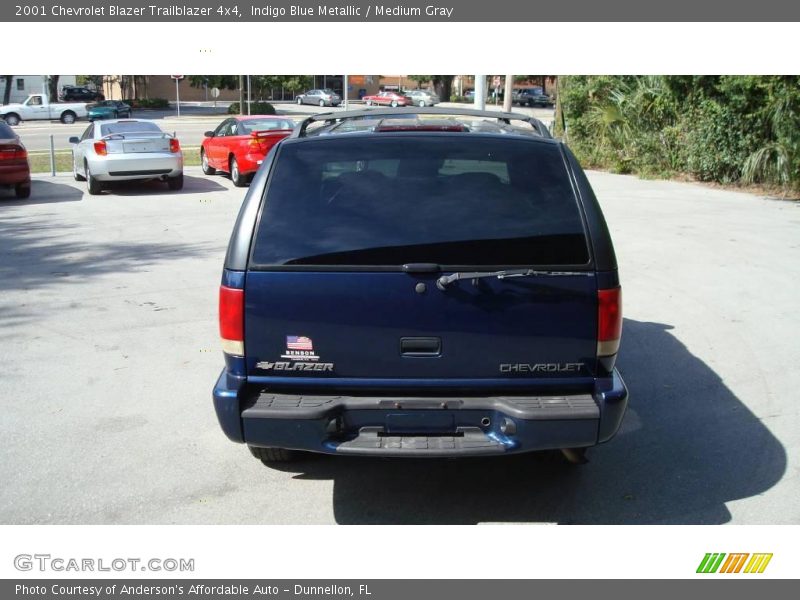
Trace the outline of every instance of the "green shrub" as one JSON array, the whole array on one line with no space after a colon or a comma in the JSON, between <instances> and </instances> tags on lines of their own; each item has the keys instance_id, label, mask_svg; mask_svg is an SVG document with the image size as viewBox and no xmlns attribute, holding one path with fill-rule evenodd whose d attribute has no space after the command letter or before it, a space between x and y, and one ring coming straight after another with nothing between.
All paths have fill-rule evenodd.
<instances>
[{"instance_id":1,"label":"green shrub","mask_svg":"<svg viewBox=\"0 0 800 600\"><path fill-rule=\"evenodd\" d=\"M267 102L258 101L250 102L250 114L275 115L276 111L273 105ZM227 111L230 114L240 114L240 106L239 102L232 102Z\"/></svg>"},{"instance_id":2,"label":"green shrub","mask_svg":"<svg viewBox=\"0 0 800 600\"><path fill-rule=\"evenodd\" d=\"M738 181L741 177L743 165L748 157L757 146L753 133L746 129L746 124L732 108L709 100L702 103L691 117L684 118L684 128L686 132L686 167L688 172L702 181L712 181L730 183Z\"/></svg>"},{"instance_id":3,"label":"green shrub","mask_svg":"<svg viewBox=\"0 0 800 600\"><path fill-rule=\"evenodd\" d=\"M133 108L146 109L164 109L169 108L169 100L162 98L152 98L148 99L127 99L122 101L128 104Z\"/></svg>"},{"instance_id":4,"label":"green shrub","mask_svg":"<svg viewBox=\"0 0 800 600\"><path fill-rule=\"evenodd\" d=\"M727 183L744 182L763 182L796 189L800 188L800 76L569 76L559 78L560 105L557 114L559 132L566 125L565 137L577 156L586 166L635 173L645 176L669 176L677 172L687 173L701 180Z\"/></svg>"}]
</instances>

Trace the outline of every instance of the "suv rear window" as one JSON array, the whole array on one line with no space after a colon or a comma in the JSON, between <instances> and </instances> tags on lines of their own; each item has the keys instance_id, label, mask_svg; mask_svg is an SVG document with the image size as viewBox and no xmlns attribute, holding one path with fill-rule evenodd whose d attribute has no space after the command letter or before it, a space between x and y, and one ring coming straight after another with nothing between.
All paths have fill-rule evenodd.
<instances>
[{"instance_id":1,"label":"suv rear window","mask_svg":"<svg viewBox=\"0 0 800 600\"><path fill-rule=\"evenodd\" d=\"M558 145L529 140L487 138L479 135L429 136L371 134L375 137L327 139L283 145L273 168L252 254L252 266L304 265L393 266L421 262L452 266L583 265L589 261L585 232L572 185Z\"/></svg>"}]
</instances>

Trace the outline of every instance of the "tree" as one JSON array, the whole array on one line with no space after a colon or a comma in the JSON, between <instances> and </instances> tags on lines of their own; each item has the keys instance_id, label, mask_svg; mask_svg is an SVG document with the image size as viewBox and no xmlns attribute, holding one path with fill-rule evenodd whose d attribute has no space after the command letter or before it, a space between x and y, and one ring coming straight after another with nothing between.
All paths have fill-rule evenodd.
<instances>
[{"instance_id":1,"label":"tree","mask_svg":"<svg viewBox=\"0 0 800 600\"><path fill-rule=\"evenodd\" d=\"M5 80L5 86L3 100L4 105L10 103L10 96L13 83L13 75L5 75L1 77Z\"/></svg>"},{"instance_id":2,"label":"tree","mask_svg":"<svg viewBox=\"0 0 800 600\"><path fill-rule=\"evenodd\" d=\"M418 84L430 82L433 86L436 93L444 101L449 101L452 93L453 75L409 75L408 78L418 83Z\"/></svg>"},{"instance_id":3,"label":"tree","mask_svg":"<svg viewBox=\"0 0 800 600\"><path fill-rule=\"evenodd\" d=\"M49 98L54 100L58 98L58 89L59 75L48 75L48 94Z\"/></svg>"}]
</instances>

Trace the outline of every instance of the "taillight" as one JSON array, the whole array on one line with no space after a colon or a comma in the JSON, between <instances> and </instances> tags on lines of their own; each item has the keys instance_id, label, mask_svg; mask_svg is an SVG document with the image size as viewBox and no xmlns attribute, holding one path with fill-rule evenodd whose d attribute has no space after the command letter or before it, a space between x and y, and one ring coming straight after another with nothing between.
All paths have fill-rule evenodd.
<instances>
[{"instance_id":1,"label":"taillight","mask_svg":"<svg viewBox=\"0 0 800 600\"><path fill-rule=\"evenodd\" d=\"M232 288L222 285L220 289L219 298L219 318L220 334L222 341L223 351L228 354L238 356L244 356L244 290Z\"/></svg>"},{"instance_id":2,"label":"taillight","mask_svg":"<svg viewBox=\"0 0 800 600\"><path fill-rule=\"evenodd\" d=\"M176 153L180 151L180 144L178 139L174 138L170 138L170 152L175 153Z\"/></svg>"},{"instance_id":3,"label":"taillight","mask_svg":"<svg viewBox=\"0 0 800 600\"><path fill-rule=\"evenodd\" d=\"M621 287L598 290L598 330L597 353L598 358L609 357L603 363L609 371L613 368L615 357L618 352L621 334L622 324Z\"/></svg>"},{"instance_id":4,"label":"taillight","mask_svg":"<svg viewBox=\"0 0 800 600\"><path fill-rule=\"evenodd\" d=\"M107 156L107 147L106 142L102 140L94 143L94 150L97 155L102 156Z\"/></svg>"},{"instance_id":5,"label":"taillight","mask_svg":"<svg viewBox=\"0 0 800 600\"><path fill-rule=\"evenodd\" d=\"M27 151L23 147L15 145L9 145L0 147L0 160L10 160L27 159Z\"/></svg>"}]
</instances>

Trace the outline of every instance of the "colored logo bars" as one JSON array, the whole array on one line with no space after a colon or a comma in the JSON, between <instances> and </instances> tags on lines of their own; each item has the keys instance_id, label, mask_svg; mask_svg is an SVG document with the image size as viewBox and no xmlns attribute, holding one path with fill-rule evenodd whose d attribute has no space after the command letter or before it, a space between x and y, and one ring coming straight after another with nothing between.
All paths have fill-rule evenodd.
<instances>
[{"instance_id":1,"label":"colored logo bars","mask_svg":"<svg viewBox=\"0 0 800 600\"><path fill-rule=\"evenodd\" d=\"M695 572L700 573L763 573L770 561L773 555L772 553L733 553L729 554L721 553L706 553Z\"/></svg>"}]
</instances>

